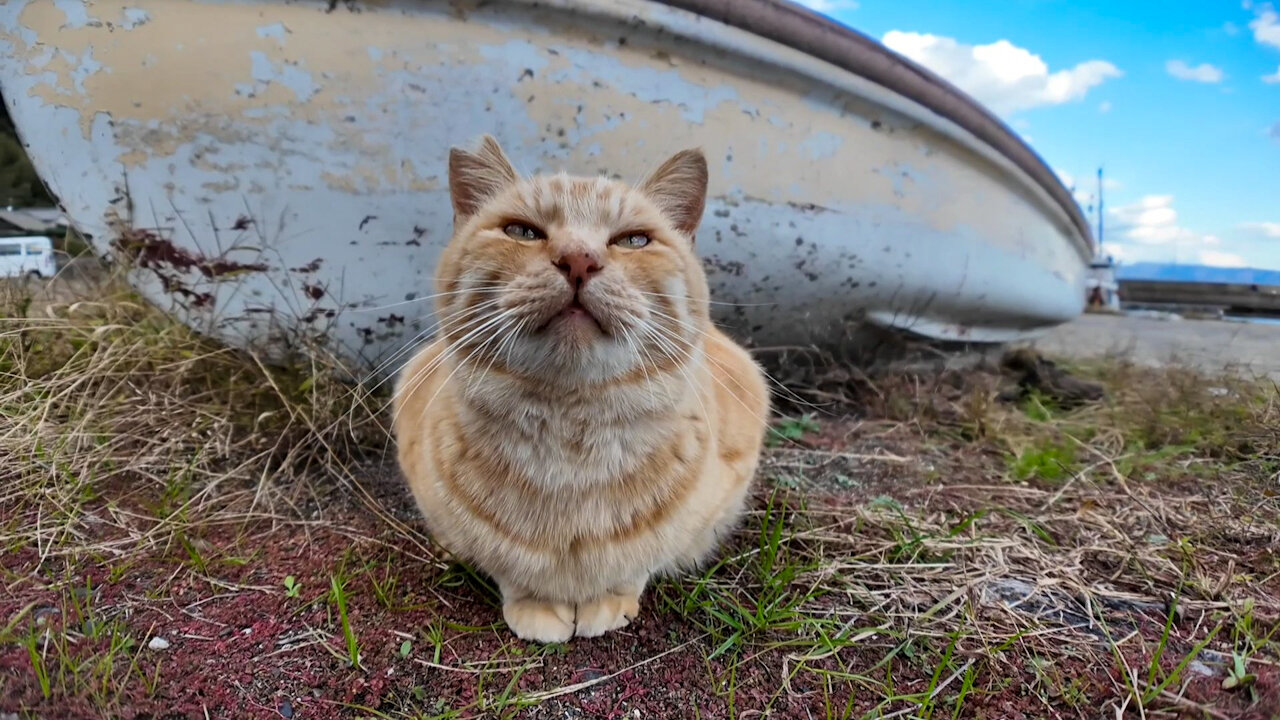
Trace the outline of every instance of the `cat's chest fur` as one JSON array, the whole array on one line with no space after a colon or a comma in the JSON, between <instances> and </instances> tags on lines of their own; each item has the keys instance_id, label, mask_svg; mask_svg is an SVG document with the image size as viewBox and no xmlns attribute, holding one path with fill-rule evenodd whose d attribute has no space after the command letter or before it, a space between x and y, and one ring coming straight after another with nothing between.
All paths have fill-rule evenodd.
<instances>
[{"instance_id":1,"label":"cat's chest fur","mask_svg":"<svg viewBox=\"0 0 1280 720\"><path fill-rule=\"evenodd\" d=\"M527 483L550 492L572 488L582 489L609 483L636 471L654 453L671 444L680 423L679 407L661 400L651 387L642 398L634 390L604 388L570 397L548 397L530 393L518 387L494 383L480 392L472 393L459 408L460 420L471 442L501 458L506 466L519 469Z\"/></svg>"}]
</instances>

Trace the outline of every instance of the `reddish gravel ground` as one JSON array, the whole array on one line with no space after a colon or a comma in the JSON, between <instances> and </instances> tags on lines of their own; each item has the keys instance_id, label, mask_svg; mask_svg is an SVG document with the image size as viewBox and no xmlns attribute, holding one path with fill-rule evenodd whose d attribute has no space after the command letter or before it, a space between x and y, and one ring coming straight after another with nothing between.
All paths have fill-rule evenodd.
<instances>
[{"instance_id":1,"label":"reddish gravel ground","mask_svg":"<svg viewBox=\"0 0 1280 720\"><path fill-rule=\"evenodd\" d=\"M1022 480L1007 448L978 435L963 417L869 403L861 414L827 419L768 452L752 516L707 577L662 580L646 594L642 615L627 628L601 638L545 647L519 641L507 631L487 582L433 553L394 469L376 464L358 473L379 514L346 485L318 478L306 502L270 513L228 508L200 521L185 520L161 542L131 543L124 518L162 520L161 498L108 487L75 509L81 518L112 518L112 522L81 521L80 554L49 552L66 537L12 543L0 552L0 718L185 718L528 717L532 718L1201 717L1270 720L1280 717L1280 662L1274 637L1279 593L1275 491L1226 465L1206 475L1193 463L1167 465L1159 458L1124 465L1119 480L1064 478L1046 469ZM1239 656L1248 675L1224 690ZM1206 477L1238 484L1227 494L1206 485ZM1165 481L1138 483L1157 467Z\"/></svg>"}]
</instances>

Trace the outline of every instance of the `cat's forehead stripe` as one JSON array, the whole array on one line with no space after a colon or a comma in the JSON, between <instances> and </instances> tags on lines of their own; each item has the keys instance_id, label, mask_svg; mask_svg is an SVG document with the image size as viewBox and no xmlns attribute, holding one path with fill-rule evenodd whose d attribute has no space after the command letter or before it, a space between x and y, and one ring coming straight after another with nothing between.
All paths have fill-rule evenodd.
<instances>
[{"instance_id":1,"label":"cat's forehead stripe","mask_svg":"<svg viewBox=\"0 0 1280 720\"><path fill-rule=\"evenodd\" d=\"M522 185L518 194L519 200L526 210L540 222L550 224L615 226L627 220L633 209L628 201L628 191L626 187L606 177L586 178L575 178L560 174L533 180Z\"/></svg>"}]
</instances>

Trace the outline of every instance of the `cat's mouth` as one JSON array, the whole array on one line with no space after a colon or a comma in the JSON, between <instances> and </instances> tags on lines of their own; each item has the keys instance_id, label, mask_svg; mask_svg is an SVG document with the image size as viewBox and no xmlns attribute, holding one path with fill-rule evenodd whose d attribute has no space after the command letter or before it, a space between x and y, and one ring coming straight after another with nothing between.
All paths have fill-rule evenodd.
<instances>
[{"instance_id":1,"label":"cat's mouth","mask_svg":"<svg viewBox=\"0 0 1280 720\"><path fill-rule=\"evenodd\" d=\"M607 334L602 323L576 296L550 319L544 327L549 328L556 325L587 329L588 328Z\"/></svg>"}]
</instances>

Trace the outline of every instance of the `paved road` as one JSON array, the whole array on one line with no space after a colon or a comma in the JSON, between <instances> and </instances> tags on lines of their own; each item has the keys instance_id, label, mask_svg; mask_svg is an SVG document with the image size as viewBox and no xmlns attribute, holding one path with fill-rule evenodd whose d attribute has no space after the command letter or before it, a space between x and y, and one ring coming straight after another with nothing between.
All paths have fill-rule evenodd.
<instances>
[{"instance_id":1,"label":"paved road","mask_svg":"<svg viewBox=\"0 0 1280 720\"><path fill-rule=\"evenodd\" d=\"M1129 357L1140 364L1153 365L1180 363L1211 372L1235 370L1269 376L1280 383L1280 325L1233 322L1186 320L1167 320L1139 317L1096 315L1088 314L1036 341L1034 345L1050 355L1084 358L1113 354Z\"/></svg>"}]
</instances>

